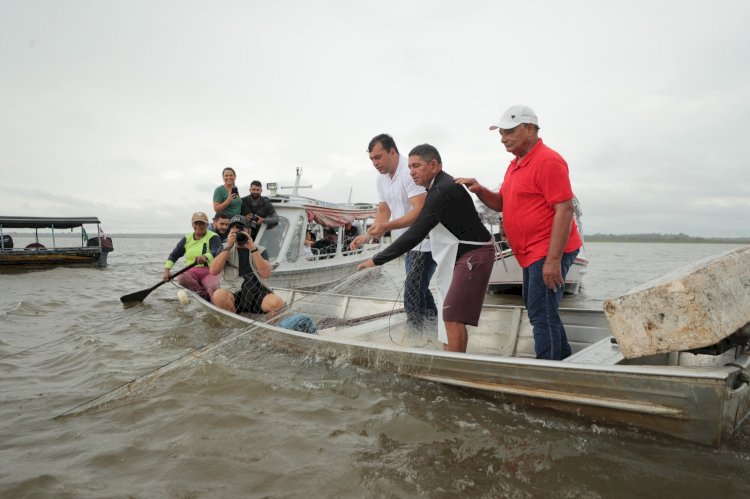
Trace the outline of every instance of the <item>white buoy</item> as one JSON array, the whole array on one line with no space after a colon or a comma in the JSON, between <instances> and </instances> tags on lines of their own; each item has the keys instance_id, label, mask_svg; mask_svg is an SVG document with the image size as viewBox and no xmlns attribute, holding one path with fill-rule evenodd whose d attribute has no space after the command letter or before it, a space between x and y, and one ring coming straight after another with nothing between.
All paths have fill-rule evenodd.
<instances>
[{"instance_id":1,"label":"white buoy","mask_svg":"<svg viewBox=\"0 0 750 499\"><path fill-rule=\"evenodd\" d=\"M181 304L185 305L189 303L189 298L186 292L187 291L180 289L182 290L178 290L177 295L178 298Z\"/></svg>"}]
</instances>

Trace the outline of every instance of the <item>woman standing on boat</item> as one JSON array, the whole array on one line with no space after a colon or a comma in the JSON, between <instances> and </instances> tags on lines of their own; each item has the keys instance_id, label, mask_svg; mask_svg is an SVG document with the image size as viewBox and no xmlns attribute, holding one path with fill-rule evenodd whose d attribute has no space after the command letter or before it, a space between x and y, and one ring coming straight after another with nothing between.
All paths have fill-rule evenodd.
<instances>
[{"instance_id":1,"label":"woman standing on boat","mask_svg":"<svg viewBox=\"0 0 750 499\"><path fill-rule=\"evenodd\" d=\"M233 168L227 167L222 172L223 184L216 188L213 195L213 208L216 213L223 212L232 217L241 213L242 201L239 195L237 187L235 186L236 174Z\"/></svg>"}]
</instances>

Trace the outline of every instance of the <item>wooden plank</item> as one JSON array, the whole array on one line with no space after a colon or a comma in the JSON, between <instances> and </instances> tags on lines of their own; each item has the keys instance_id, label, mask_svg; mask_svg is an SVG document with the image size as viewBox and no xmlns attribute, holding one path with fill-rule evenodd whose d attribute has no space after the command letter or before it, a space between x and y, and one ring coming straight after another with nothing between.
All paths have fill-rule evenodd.
<instances>
[{"instance_id":1,"label":"wooden plank","mask_svg":"<svg viewBox=\"0 0 750 499\"><path fill-rule=\"evenodd\" d=\"M625 357L630 358L703 347L715 344L750 322L750 245L702 260L640 286L619 297L609 299L604 302L604 310L612 331Z\"/></svg>"}]
</instances>

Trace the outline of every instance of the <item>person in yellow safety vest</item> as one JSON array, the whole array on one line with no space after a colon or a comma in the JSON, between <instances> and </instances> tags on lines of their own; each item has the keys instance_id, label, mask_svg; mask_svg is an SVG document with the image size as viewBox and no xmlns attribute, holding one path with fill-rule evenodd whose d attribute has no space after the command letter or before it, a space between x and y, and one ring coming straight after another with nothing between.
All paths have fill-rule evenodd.
<instances>
[{"instance_id":1,"label":"person in yellow safety vest","mask_svg":"<svg viewBox=\"0 0 750 499\"><path fill-rule=\"evenodd\" d=\"M219 288L220 276L210 275L209 266L215 254L219 253L222 248L220 236L208 229L208 216L202 212L197 212L192 215L193 232L185 235L177 244L167 259L163 273L163 280L168 281L171 277L170 270L178 259L184 255L186 265L197 263L194 267L177 277L177 281L180 285L197 293L202 297L210 301L215 290Z\"/></svg>"}]
</instances>

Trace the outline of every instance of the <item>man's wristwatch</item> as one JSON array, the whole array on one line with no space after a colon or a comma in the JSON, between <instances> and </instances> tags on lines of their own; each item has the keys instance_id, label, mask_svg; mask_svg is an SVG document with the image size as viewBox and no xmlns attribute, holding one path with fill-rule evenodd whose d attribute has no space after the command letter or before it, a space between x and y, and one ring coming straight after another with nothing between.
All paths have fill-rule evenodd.
<instances>
[{"instance_id":1,"label":"man's wristwatch","mask_svg":"<svg viewBox=\"0 0 750 499\"><path fill-rule=\"evenodd\" d=\"M257 247L255 248L254 249L250 251L250 253L254 253L258 251L258 248Z\"/></svg>"}]
</instances>

